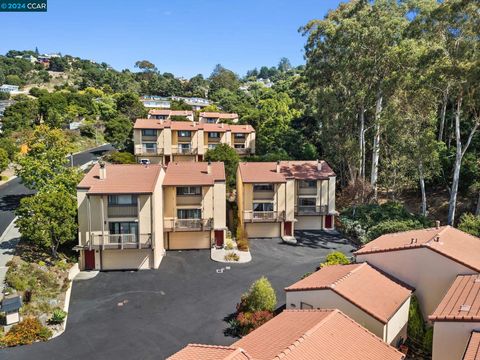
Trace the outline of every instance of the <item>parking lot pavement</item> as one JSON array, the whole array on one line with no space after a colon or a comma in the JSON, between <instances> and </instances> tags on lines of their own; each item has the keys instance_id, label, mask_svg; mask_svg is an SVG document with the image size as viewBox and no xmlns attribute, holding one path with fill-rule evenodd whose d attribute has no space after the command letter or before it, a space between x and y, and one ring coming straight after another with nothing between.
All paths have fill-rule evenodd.
<instances>
[{"instance_id":1,"label":"parking lot pavement","mask_svg":"<svg viewBox=\"0 0 480 360\"><path fill-rule=\"evenodd\" d=\"M334 235L316 232L295 234L300 243L296 246L283 244L278 240L257 239L251 241L252 262L245 264L232 264L228 270L226 264L220 264L209 260L209 250L195 251L176 251L168 252L159 269L150 271L102 272L92 279L74 282L67 329L63 335L47 342L0 351L0 359L79 359L83 358L100 359L164 359L190 342L227 345L237 340L223 334L227 325L224 318L234 311L236 303L252 282L263 275L267 276L276 290L279 306L283 305L285 300L283 288L298 280L305 273L313 270L330 251L338 250L350 255L353 248L348 242Z\"/></svg>"}]
</instances>

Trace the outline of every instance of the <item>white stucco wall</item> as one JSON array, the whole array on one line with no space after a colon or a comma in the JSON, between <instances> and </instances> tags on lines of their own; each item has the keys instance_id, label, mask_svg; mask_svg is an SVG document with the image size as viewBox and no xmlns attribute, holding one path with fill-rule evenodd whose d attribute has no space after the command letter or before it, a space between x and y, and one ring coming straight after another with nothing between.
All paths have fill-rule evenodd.
<instances>
[{"instance_id":1,"label":"white stucco wall","mask_svg":"<svg viewBox=\"0 0 480 360\"><path fill-rule=\"evenodd\" d=\"M434 322L433 345L433 352L432 360L461 360L466 349L472 330L480 330L480 322L458 322L451 321L447 322Z\"/></svg>"}]
</instances>

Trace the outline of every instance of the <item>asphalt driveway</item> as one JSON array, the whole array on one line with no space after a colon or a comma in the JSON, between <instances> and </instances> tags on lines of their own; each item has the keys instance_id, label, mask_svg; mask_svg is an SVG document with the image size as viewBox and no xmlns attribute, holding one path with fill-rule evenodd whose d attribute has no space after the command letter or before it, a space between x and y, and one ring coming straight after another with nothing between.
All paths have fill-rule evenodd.
<instances>
[{"instance_id":1,"label":"asphalt driveway","mask_svg":"<svg viewBox=\"0 0 480 360\"><path fill-rule=\"evenodd\" d=\"M279 307L285 302L283 288L298 280L303 274L314 269L330 251L339 250L350 256L353 248L347 241L334 235L316 232L304 232L295 234L300 241L297 246L285 245L276 240L251 240L252 262L245 264L232 264L228 270L225 264L209 261L209 251L169 251L158 270L131 272L103 272L93 279L74 282L67 329L63 335L51 341L0 351L0 359L130 359L163 359L190 343L199 343L228 345L237 340L223 334L227 325L224 318L233 312L241 295L253 281L263 275L267 276L276 289Z\"/></svg>"}]
</instances>

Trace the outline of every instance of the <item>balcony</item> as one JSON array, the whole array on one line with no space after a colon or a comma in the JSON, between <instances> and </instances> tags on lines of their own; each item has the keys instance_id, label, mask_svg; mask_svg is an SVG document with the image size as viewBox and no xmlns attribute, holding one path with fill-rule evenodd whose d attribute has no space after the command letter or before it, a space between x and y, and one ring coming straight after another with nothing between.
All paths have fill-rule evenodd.
<instances>
[{"instance_id":1,"label":"balcony","mask_svg":"<svg viewBox=\"0 0 480 360\"><path fill-rule=\"evenodd\" d=\"M201 205L202 201L202 195L177 195L176 198L176 205L181 205L179 206L186 205Z\"/></svg>"},{"instance_id":2,"label":"balcony","mask_svg":"<svg viewBox=\"0 0 480 360\"><path fill-rule=\"evenodd\" d=\"M168 218L164 218L164 231L205 231L212 229L213 219L188 219Z\"/></svg>"},{"instance_id":3,"label":"balcony","mask_svg":"<svg viewBox=\"0 0 480 360\"><path fill-rule=\"evenodd\" d=\"M156 136L158 135L142 135L142 141L149 142L156 142L158 137Z\"/></svg>"},{"instance_id":4,"label":"balcony","mask_svg":"<svg viewBox=\"0 0 480 360\"><path fill-rule=\"evenodd\" d=\"M109 218L132 217L137 217L138 215L138 209L137 205L108 205L107 210L107 214Z\"/></svg>"},{"instance_id":5,"label":"balcony","mask_svg":"<svg viewBox=\"0 0 480 360\"><path fill-rule=\"evenodd\" d=\"M260 191L258 190L254 190L253 193L253 199L256 200L273 200L275 196L275 192L273 191L264 190Z\"/></svg>"},{"instance_id":6,"label":"balcony","mask_svg":"<svg viewBox=\"0 0 480 360\"><path fill-rule=\"evenodd\" d=\"M149 156L156 155L162 155L164 151L164 149L162 148L151 149L145 148L140 145L135 145L135 155L140 155L138 156L144 155L146 156L151 155Z\"/></svg>"},{"instance_id":7,"label":"balcony","mask_svg":"<svg viewBox=\"0 0 480 360\"><path fill-rule=\"evenodd\" d=\"M172 147L172 154L179 154L190 155L198 153L196 148L188 147L190 148L180 147Z\"/></svg>"},{"instance_id":8,"label":"balcony","mask_svg":"<svg viewBox=\"0 0 480 360\"><path fill-rule=\"evenodd\" d=\"M281 222L285 220L285 212L283 211L244 211L244 221L247 222Z\"/></svg>"},{"instance_id":9,"label":"balcony","mask_svg":"<svg viewBox=\"0 0 480 360\"><path fill-rule=\"evenodd\" d=\"M250 148L234 148L238 155L249 155L250 153Z\"/></svg>"},{"instance_id":10,"label":"balcony","mask_svg":"<svg viewBox=\"0 0 480 360\"><path fill-rule=\"evenodd\" d=\"M324 215L328 214L328 206L326 205L323 205L319 206L295 206L295 214L298 215Z\"/></svg>"},{"instance_id":11,"label":"balcony","mask_svg":"<svg viewBox=\"0 0 480 360\"><path fill-rule=\"evenodd\" d=\"M246 137L236 137L235 135L234 139L234 143L237 144L244 144L246 139Z\"/></svg>"},{"instance_id":12,"label":"balcony","mask_svg":"<svg viewBox=\"0 0 480 360\"><path fill-rule=\"evenodd\" d=\"M101 235L95 234L97 235L93 235L91 242L87 244L87 248L100 249L117 249L121 250L126 249L148 249L152 247L152 239L151 234L109 234Z\"/></svg>"}]
</instances>

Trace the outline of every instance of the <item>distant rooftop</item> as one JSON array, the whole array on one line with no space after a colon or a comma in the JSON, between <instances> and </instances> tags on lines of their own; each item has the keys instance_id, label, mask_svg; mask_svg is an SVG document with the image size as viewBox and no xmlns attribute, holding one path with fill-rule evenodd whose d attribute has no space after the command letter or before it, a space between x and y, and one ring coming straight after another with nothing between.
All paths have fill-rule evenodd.
<instances>
[{"instance_id":1,"label":"distant rooftop","mask_svg":"<svg viewBox=\"0 0 480 360\"><path fill-rule=\"evenodd\" d=\"M179 130L192 131L203 130L211 132L215 132L230 131L233 133L246 133L246 134L255 132L255 129L250 125L241 125L219 124L206 124L197 122L189 121L182 121L162 120L150 118L151 119L137 119L134 125L134 129L155 129L160 130L166 128L170 128L173 130Z\"/></svg>"},{"instance_id":2,"label":"distant rooftop","mask_svg":"<svg viewBox=\"0 0 480 360\"><path fill-rule=\"evenodd\" d=\"M217 181L225 181L225 175L224 164L221 162L212 162L210 166L210 173L208 173L208 162L170 162L167 167L163 185L166 186L192 186L213 185Z\"/></svg>"},{"instance_id":3,"label":"distant rooftop","mask_svg":"<svg viewBox=\"0 0 480 360\"><path fill-rule=\"evenodd\" d=\"M463 358L462 360L480 360L480 330L478 331L473 331L472 333Z\"/></svg>"}]
</instances>

